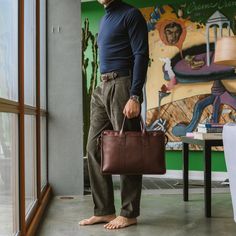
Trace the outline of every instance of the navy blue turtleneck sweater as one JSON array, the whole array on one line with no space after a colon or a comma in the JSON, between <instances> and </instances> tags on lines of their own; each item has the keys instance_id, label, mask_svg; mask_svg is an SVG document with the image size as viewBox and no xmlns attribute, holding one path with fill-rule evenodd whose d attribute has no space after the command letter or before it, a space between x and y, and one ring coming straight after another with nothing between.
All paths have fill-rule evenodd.
<instances>
[{"instance_id":1,"label":"navy blue turtleneck sweater","mask_svg":"<svg viewBox=\"0 0 236 236\"><path fill-rule=\"evenodd\" d=\"M142 88L145 81L148 63L148 32L145 20L139 10L119 0L115 0L105 9L106 13L102 19L100 24L100 28L98 37L98 41L100 65L100 73L107 73L112 71L127 70L132 70L133 72L132 84L131 88L130 95L136 95L140 96L142 92Z\"/></svg>"}]
</instances>

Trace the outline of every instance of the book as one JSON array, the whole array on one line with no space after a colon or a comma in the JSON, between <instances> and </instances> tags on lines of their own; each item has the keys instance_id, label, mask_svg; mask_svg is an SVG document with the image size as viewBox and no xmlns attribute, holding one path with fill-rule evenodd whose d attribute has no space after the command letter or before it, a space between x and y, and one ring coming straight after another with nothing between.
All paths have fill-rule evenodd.
<instances>
[{"instance_id":1,"label":"book","mask_svg":"<svg viewBox=\"0 0 236 236\"><path fill-rule=\"evenodd\" d=\"M194 132L194 138L197 139L207 139L218 140L222 139L222 133L206 133L198 132Z\"/></svg>"},{"instance_id":2,"label":"book","mask_svg":"<svg viewBox=\"0 0 236 236\"><path fill-rule=\"evenodd\" d=\"M203 133L222 133L223 129L223 127L212 127L208 128L204 127L197 127L197 131Z\"/></svg>"},{"instance_id":3,"label":"book","mask_svg":"<svg viewBox=\"0 0 236 236\"><path fill-rule=\"evenodd\" d=\"M187 132L186 135L186 137L194 138L194 133L192 132Z\"/></svg>"},{"instance_id":4,"label":"book","mask_svg":"<svg viewBox=\"0 0 236 236\"><path fill-rule=\"evenodd\" d=\"M226 124L212 123L200 123L199 122L198 127L209 128L214 128L212 127L217 128L224 128L222 127Z\"/></svg>"}]
</instances>

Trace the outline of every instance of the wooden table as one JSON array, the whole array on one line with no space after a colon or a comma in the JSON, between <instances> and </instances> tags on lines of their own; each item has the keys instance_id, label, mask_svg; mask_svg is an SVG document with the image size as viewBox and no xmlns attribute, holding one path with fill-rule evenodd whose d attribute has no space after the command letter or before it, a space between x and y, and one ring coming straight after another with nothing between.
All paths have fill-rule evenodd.
<instances>
[{"instance_id":1,"label":"wooden table","mask_svg":"<svg viewBox=\"0 0 236 236\"><path fill-rule=\"evenodd\" d=\"M205 216L207 217L211 217L211 147L216 146L223 146L223 142L221 138L221 140L201 140L183 136L184 137L181 137L183 145L182 153L183 159L183 198L184 202L189 200L189 173L188 175L189 169L189 144L193 144L195 145L202 146L203 147L204 169L204 188L205 210Z\"/></svg>"}]
</instances>

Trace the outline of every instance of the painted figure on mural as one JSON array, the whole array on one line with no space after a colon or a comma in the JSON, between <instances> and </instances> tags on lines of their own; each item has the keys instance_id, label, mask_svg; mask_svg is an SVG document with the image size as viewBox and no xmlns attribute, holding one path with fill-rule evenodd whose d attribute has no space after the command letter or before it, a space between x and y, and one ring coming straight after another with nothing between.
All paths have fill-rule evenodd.
<instances>
[{"instance_id":1,"label":"painted figure on mural","mask_svg":"<svg viewBox=\"0 0 236 236\"><path fill-rule=\"evenodd\" d=\"M182 29L181 25L175 22L170 22L172 23L167 24L164 29L164 33L167 41L170 45L175 45L179 40L182 33Z\"/></svg>"},{"instance_id":2,"label":"painted figure on mural","mask_svg":"<svg viewBox=\"0 0 236 236\"><path fill-rule=\"evenodd\" d=\"M117 217L114 202L114 197L112 180L112 176L108 175L101 175L100 170L101 156L97 144L97 139L103 130L108 129L120 130L125 115L128 119L126 121L126 130L140 130L140 124L139 120L142 98L142 89L145 82L149 58L148 51L148 33L146 21L139 10L130 5L125 3L120 0L99 0L97 1L105 7L105 14L100 23L98 38L99 55L101 78L101 83L95 90L91 99L91 117L89 134L87 148L90 180L94 205L94 216L79 222L80 225L90 225L98 223L107 223L103 226L108 229L114 229L123 228L137 223L137 218L140 214L140 203L142 183L142 175L124 175L120 176L121 186L121 211Z\"/></svg>"}]
</instances>

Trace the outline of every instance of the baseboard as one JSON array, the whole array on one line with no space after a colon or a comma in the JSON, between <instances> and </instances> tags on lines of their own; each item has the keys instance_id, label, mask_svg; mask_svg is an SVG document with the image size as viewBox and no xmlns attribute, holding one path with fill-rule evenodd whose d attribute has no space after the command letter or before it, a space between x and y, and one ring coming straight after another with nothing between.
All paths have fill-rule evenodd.
<instances>
[{"instance_id":1,"label":"baseboard","mask_svg":"<svg viewBox=\"0 0 236 236\"><path fill-rule=\"evenodd\" d=\"M27 228L26 236L34 236L41 220L42 220L43 216L43 214L47 208L47 206L52 196L52 189L50 185L48 185L44 195L42 199L41 205L38 208L36 213L33 218L32 222L30 224L28 230Z\"/></svg>"},{"instance_id":2,"label":"baseboard","mask_svg":"<svg viewBox=\"0 0 236 236\"><path fill-rule=\"evenodd\" d=\"M177 179L181 179L183 178L183 174L182 170L167 170L166 174L164 175L144 175L144 177L162 178ZM228 173L226 172L212 172L212 180L215 181L223 181L226 179L228 179ZM189 179L192 180L203 180L204 178L204 172L202 171L189 171Z\"/></svg>"}]
</instances>

